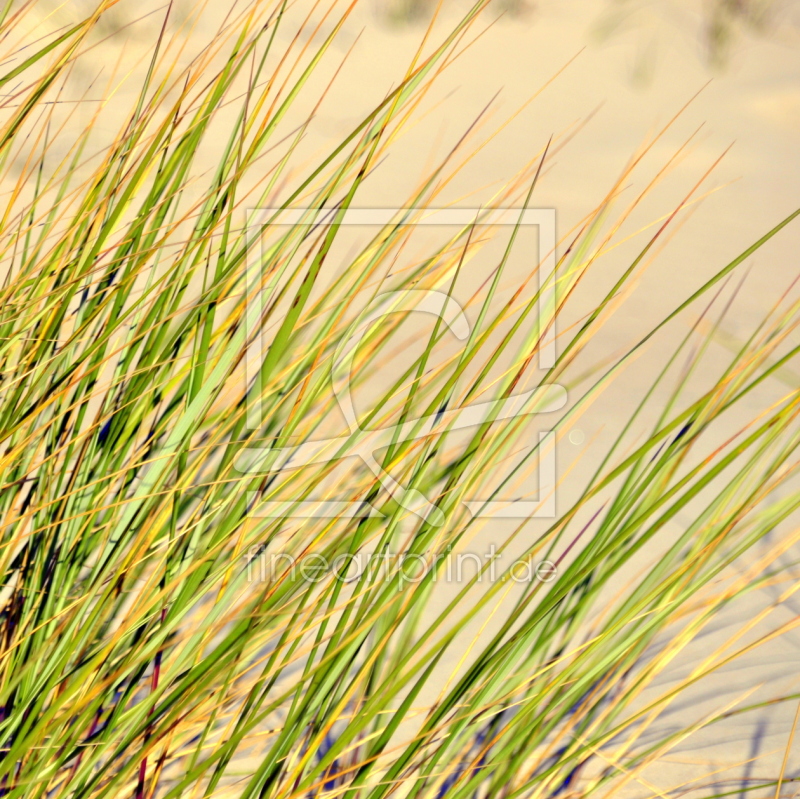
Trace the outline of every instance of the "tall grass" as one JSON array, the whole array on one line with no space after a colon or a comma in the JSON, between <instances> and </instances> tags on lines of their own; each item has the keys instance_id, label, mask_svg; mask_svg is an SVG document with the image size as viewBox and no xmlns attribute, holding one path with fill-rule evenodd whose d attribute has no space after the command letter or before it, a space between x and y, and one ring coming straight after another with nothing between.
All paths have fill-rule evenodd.
<instances>
[{"instance_id":1,"label":"tall grass","mask_svg":"<svg viewBox=\"0 0 800 799\"><path fill-rule=\"evenodd\" d=\"M553 317L539 319L539 285L555 280L558 320L642 197L612 217L619 191L644 152L562 248L554 276L510 269L516 227L499 261L476 278L477 253L502 231L468 225L403 268L394 268L412 236L408 224L383 225L339 268L331 260L345 233L340 220L443 68L462 51L486 4L479 1L447 38L426 44L391 93L327 156L310 167L294 164L320 95L304 99L350 9L329 9L327 39L280 36L295 8L283 1L233 7L209 45L183 65L166 21L133 102L112 140L93 151L95 116L75 135L58 101L81 59L92 58L97 24L114 4L105 0L88 17L44 38L26 26L33 4L5 6L1 34L16 58L4 65L2 284L0 303L0 484L3 636L0 663L0 789L5 797L484 797L612 795L696 728L724 720L731 708L653 736L654 722L684 690L756 645L740 631L677 683L662 688L656 679L725 606L765 581L787 585L776 558L793 544L800 395L794 385L767 401L762 390L797 355L798 304L788 295L717 374L706 369L707 343L728 311L728 281L749 256L797 216L782 220L625 350L601 360L587 348L703 184L658 226L613 287L559 334L556 364L537 370L536 354L557 329ZM559 436L622 374L664 332L673 338L652 382L594 471L560 475L558 515L545 524L522 521L492 530L499 553L508 555L448 585L443 560L412 576L404 570L409 554L428 558L468 551L481 526L462 500L499 496L534 470L539 447L531 414L455 431L447 411L552 383L568 387L570 406L551 425ZM432 320L423 337L409 314L398 312L367 328L352 364L362 430L433 417L438 422L426 436L395 440L377 454L382 468L444 515L417 513L357 458L268 471L279 449L343 434L330 366L379 295L414 288L461 298L473 327L456 350L448 327ZM260 579L265 555L340 557L367 552L392 556L353 580L288 568ZM247 305L262 287L245 281L248 252L275 290L258 321L267 347L249 384ZM245 230L246 209L265 206L336 209L328 224L267 225L255 238ZM324 499L368 502L376 511L339 519L266 515L258 509ZM525 169L496 195L495 205L522 207L536 202L536 182L550 151L544 144ZM402 205L430 207L459 165L462 142ZM548 579L515 580L508 568L511 552L519 564L553 563ZM743 573L729 569L776 528L780 533ZM267 453L261 471L240 466L256 446ZM210 138L219 154L212 163L196 161ZM697 321L687 334L674 325L694 309ZM263 424L251 430L247 414L259 404ZM692 520L675 536L673 522L684 510ZM785 774L753 787L772 791ZM304 122L288 124L298 103Z\"/></svg>"}]
</instances>

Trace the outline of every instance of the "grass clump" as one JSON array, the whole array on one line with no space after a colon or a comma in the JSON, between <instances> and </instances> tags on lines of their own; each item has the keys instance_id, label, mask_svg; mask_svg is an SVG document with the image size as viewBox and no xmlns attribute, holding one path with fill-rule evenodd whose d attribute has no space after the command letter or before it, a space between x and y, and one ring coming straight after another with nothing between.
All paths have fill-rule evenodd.
<instances>
[{"instance_id":1,"label":"grass clump","mask_svg":"<svg viewBox=\"0 0 800 799\"><path fill-rule=\"evenodd\" d=\"M5 797L432 797L604 795L621 788L691 731L691 724L649 737L654 721L686 689L755 644L734 637L681 681L663 690L656 679L721 610L765 581L783 585L777 557L792 545L800 397L795 386L763 404L761 389L796 356L797 305L786 298L711 380L703 370L706 343L727 312L722 288L742 263L797 215L784 219L625 350L600 362L587 348L692 195L659 226L613 286L559 334L556 362L539 370L535 360L637 201L609 224L619 189L638 160L567 243L553 274L515 274L508 266L518 228L485 275L466 268L498 231L468 224L402 269L393 266L409 241L408 216L377 228L339 269L330 265L344 235L343 217L442 69L460 54L486 3L478 2L448 36L420 52L396 87L329 154L303 171L294 165L325 88L302 105L351 8L327 10L323 37L281 36L296 10L285 1L232 7L208 45L187 59L179 52L192 18L172 39L166 21L143 71L139 91L111 139L93 151L99 113L82 126L57 102L83 59L92 58L99 23L115 3L104 1L80 20L43 38L29 33L34 4L6 5L1 30L16 57L4 67L2 274L0 305L0 487L3 639L0 660L0 789ZM694 307L699 321L665 355L655 378L594 470L546 524L514 523L496 544L518 564L552 563L546 579L515 580L509 567L486 579L493 560L442 593L445 556L465 551L483 523L463 505L468 497L496 497L533 469L541 449L530 414L498 421L489 414L464 432L455 423L457 409L553 384L568 388L571 402L551 426L560 437L635 358ZM350 361L352 391L370 405L357 419L361 432L431 420L427 434L385 440L373 463L318 459L299 468L280 460L286 448L342 435L336 364L357 330L361 340ZM423 336L407 314L428 291L445 309L465 285L472 326L452 349L457 317L433 317ZM366 552L382 565L343 581L331 570L282 569L260 578L264 555L346 563ZM549 150L547 146L495 196L496 206L530 206ZM278 210L254 236L245 226L247 208L329 208L328 221L279 224ZM453 173L457 147L404 203L407 208L430 208ZM342 500L361 505L351 516L265 513ZM745 574L732 577L731 567L775 530L786 530ZM362 322L389 291L412 300L370 326ZM692 522L666 542L663 534L684 511ZM654 546L662 555L637 573L631 565ZM247 313L267 286L271 292L255 319ZM555 284L557 303L548 310L539 295ZM359 443L351 424L339 456ZM213 161L197 162L209 141L218 148ZM254 335L262 336L262 357L251 359ZM726 707L701 724L725 719Z\"/></svg>"}]
</instances>

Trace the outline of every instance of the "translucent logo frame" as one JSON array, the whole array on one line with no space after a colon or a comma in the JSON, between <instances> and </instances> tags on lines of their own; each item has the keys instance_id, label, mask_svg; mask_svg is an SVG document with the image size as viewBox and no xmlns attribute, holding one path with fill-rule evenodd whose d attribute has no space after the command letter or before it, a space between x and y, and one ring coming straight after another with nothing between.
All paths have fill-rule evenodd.
<instances>
[{"instance_id":1,"label":"translucent logo frame","mask_svg":"<svg viewBox=\"0 0 800 799\"><path fill-rule=\"evenodd\" d=\"M476 403L378 430L363 430L357 420L350 392L350 379L354 356L365 333L383 317L399 311L432 314L440 318L459 340L464 341L470 334L469 322L460 305L445 293L431 290L411 289L383 293L363 312L352 335L341 343L333 358L331 373L334 395L350 431L342 436L285 448L244 448L237 456L234 466L242 474L266 474L356 456L361 458L387 493L404 509L437 526L444 523L443 511L417 490L400 485L377 461L374 453L392 443L426 437L436 430L459 430L477 426L489 419L497 421L560 410L568 402L565 388L550 383L505 399ZM411 209L347 209L338 223L343 226L534 226L538 228L537 278L539 339L538 364L541 369L552 367L556 358L555 335L555 209ZM301 224L313 227L331 223L338 209L261 209L248 210L246 226L247 246L245 284L247 288L245 316L246 331L245 380L251 386L268 350L259 324L265 309L274 298L279 278L263 284L262 259L251 245L265 224L290 226ZM555 498L556 477L555 434L550 430L539 434L537 500L468 500L463 502L474 517L515 518L552 518L556 515ZM313 500L276 500L253 505L252 515L260 517L336 518L383 515L374 507L363 501ZM248 404L246 427L252 431L261 428L263 418L260 400Z\"/></svg>"}]
</instances>

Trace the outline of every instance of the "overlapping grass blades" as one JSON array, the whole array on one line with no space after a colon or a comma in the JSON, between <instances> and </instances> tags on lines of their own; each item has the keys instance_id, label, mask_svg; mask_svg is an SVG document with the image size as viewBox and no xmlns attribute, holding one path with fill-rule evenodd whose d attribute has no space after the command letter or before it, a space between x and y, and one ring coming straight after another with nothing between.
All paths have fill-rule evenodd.
<instances>
[{"instance_id":1,"label":"overlapping grass blades","mask_svg":"<svg viewBox=\"0 0 800 799\"><path fill-rule=\"evenodd\" d=\"M270 474L244 474L234 466L246 447L277 448L328 436L337 410L329 361L350 334L367 297L412 288L455 293L483 239L469 225L405 270L389 268L410 234L405 224L382 227L342 269L329 265L344 210L357 204L359 188L484 9L480 1L447 38L413 63L395 90L303 179L289 171L307 123L287 132L284 123L350 11L331 8L332 31L314 51L276 35L293 6L259 1L230 13L216 39L184 68L170 58L166 23L133 106L112 142L90 157L91 123L54 165L52 142L75 128L58 126L53 103L110 2L102 2L91 17L27 49L4 77L6 114L0 138L7 201L2 220L3 284L0 299L0 507L2 519L3 631L0 689L0 784L4 797L380 797L609 795L688 732L642 735L680 691L737 655L738 649L715 652L678 686L650 694L655 679L723 606L765 580L781 581L770 563L793 543L790 521L800 502L794 483L800 402L796 387L752 413L745 404L796 355L797 306L787 300L732 356L725 370L699 391L690 378L705 354L693 329L672 349L657 380L574 502L532 536L523 522L497 545L523 559L553 561L556 579L516 584L507 570L482 583L489 564L444 598L435 593L438 568L412 581L402 570L402 555L441 556L467 545L477 526L461 502L498 488L490 479L532 434L529 417L475 427L464 441L441 429L421 440L396 441L381 457L383 467L443 509L443 526L407 513L358 462L337 477L333 461ZM667 219L596 308L560 336L556 366L537 373L534 360L542 341L536 272L515 277L508 265L514 239L468 300L476 321L463 351L447 353L444 325L420 341L398 313L369 329L355 360L354 385L371 396L362 428L385 426L557 381L571 389L571 403L555 429L564 432L656 334L692 307L705 319L718 320L724 278L797 215L784 220L609 363L585 363L582 353L684 205ZM607 224L616 188L565 246L556 271L560 312L619 229ZM261 552L336 558L366 551L394 553L389 572L367 569L353 582L288 569L257 580ZM248 246L279 290L260 321L269 344L254 383L242 379L247 346L245 262ZM370 501L382 515L343 519L259 517L259 502L319 497ZM244 210L276 202L284 207L337 208L331 225L267 225L263 240L246 238ZM546 146L498 196L497 206L531 204ZM628 568L685 508L694 520L638 578ZM721 582L728 566L775 528L787 532L744 577ZM403 206L429 207L451 173L458 147ZM211 170L194 159L222 117L229 136ZM7 7L1 29L10 42L31 6ZM506 479L522 477L538 453L534 445ZM250 431L246 413L259 402L264 425ZM732 419L734 430L720 441L716 423ZM650 432L629 444L641 417Z\"/></svg>"}]
</instances>

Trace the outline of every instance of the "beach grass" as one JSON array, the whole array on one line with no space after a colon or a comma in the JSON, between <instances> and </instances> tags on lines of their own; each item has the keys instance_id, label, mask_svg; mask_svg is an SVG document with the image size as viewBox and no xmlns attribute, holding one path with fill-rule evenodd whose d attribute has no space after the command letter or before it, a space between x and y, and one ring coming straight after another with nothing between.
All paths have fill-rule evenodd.
<instances>
[{"instance_id":1,"label":"beach grass","mask_svg":"<svg viewBox=\"0 0 800 799\"><path fill-rule=\"evenodd\" d=\"M580 227L559 240L555 270L510 268L524 209L537 206L537 182L554 146L544 141L494 197L493 207L519 209L519 223L506 228L464 224L427 252L396 267L412 235L409 221L433 206L470 145L469 136L427 174L394 222L376 227L344 264L332 262L364 183L413 117L428 89L483 22L483 0L439 41L433 28L392 91L323 158L294 163L328 83L314 84L352 7L316 4L330 28L315 37L279 35L296 8L288 2L254 2L231 8L215 36L185 63L178 56L185 27L171 34L168 6L137 91L112 137L97 148L97 112L80 125L57 103L82 59L91 59L110 1L45 38L29 22L36 3L7 4L2 12L3 78L0 346L0 478L2 638L0 661L0 793L6 797L433 797L612 796L623 790L687 736L765 700L748 700L662 731L657 719L698 681L797 625L790 620L761 631L754 616L676 682L658 679L729 603L769 582L788 597L798 588L781 558L795 543L800 395L788 369L797 353L798 299L788 293L716 371L706 367L709 344L721 330L747 259L800 214L783 219L620 351L599 359L589 345L705 186L703 176L641 239L640 252L576 322L559 324L650 185L625 205L619 192L653 143L645 146ZM465 501L494 501L519 484L638 358L647 360L655 375L592 468L557 476L555 515L490 527ZM495 419L504 401L548 385L570 397L540 439L535 391L525 414ZM497 556L448 583L448 559L471 551L480 529L491 529ZM334 437L327 455L296 465L281 459L289 448ZM371 430L395 430L368 462L351 454ZM361 398L356 430L342 421L342 379ZM489 410L466 434L457 427L458 410L480 402ZM481 248L501 237L503 255L475 279ZM280 224L280 208L326 209L326 215ZM369 566L346 579L333 568L367 553ZM751 787L771 795L791 778L782 773ZM422 326L413 310L431 299L438 309ZM325 503L348 503L349 515L319 513ZM553 338L558 355L541 369L538 358ZM469 331L457 330L456 299L469 316ZM431 421L422 434L400 435L420 419ZM274 208L254 227L248 211ZM217 160L197 160L211 139Z\"/></svg>"}]
</instances>

